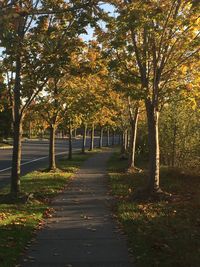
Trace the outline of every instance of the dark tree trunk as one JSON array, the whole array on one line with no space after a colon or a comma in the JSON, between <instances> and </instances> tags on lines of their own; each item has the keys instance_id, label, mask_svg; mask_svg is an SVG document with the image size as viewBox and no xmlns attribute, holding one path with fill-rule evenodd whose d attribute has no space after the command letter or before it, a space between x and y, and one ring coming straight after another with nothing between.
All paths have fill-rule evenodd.
<instances>
[{"instance_id":1,"label":"dark tree trunk","mask_svg":"<svg viewBox=\"0 0 200 267\"><path fill-rule=\"evenodd\" d=\"M173 128L173 136L172 151L172 167L176 166L175 165L176 151L176 139L177 131L177 127L176 122Z\"/></svg>"},{"instance_id":2,"label":"dark tree trunk","mask_svg":"<svg viewBox=\"0 0 200 267\"><path fill-rule=\"evenodd\" d=\"M126 150L128 150L130 144L129 143L129 130L127 130L126 137Z\"/></svg>"},{"instance_id":3,"label":"dark tree trunk","mask_svg":"<svg viewBox=\"0 0 200 267\"><path fill-rule=\"evenodd\" d=\"M121 154L125 154L127 149L127 138L126 133L127 135L127 130L123 130L125 131L122 131L121 140L122 138L121 145Z\"/></svg>"},{"instance_id":4,"label":"dark tree trunk","mask_svg":"<svg viewBox=\"0 0 200 267\"><path fill-rule=\"evenodd\" d=\"M159 143L158 122L159 117L159 113L151 102L147 100L145 103L146 107L148 125L148 129L149 157L149 178L148 182L147 189L149 193L152 193L160 191L160 183L159 179L160 171L160 160Z\"/></svg>"},{"instance_id":5,"label":"dark tree trunk","mask_svg":"<svg viewBox=\"0 0 200 267\"><path fill-rule=\"evenodd\" d=\"M74 138L78 137L77 136L77 129L74 129Z\"/></svg>"},{"instance_id":6,"label":"dark tree trunk","mask_svg":"<svg viewBox=\"0 0 200 267\"><path fill-rule=\"evenodd\" d=\"M130 147L129 164L129 168L134 168L135 166L135 152L136 146L137 132L137 128L139 113L139 107L136 107L135 110L134 118L131 117L130 120L131 118L131 130Z\"/></svg>"},{"instance_id":7,"label":"dark tree trunk","mask_svg":"<svg viewBox=\"0 0 200 267\"><path fill-rule=\"evenodd\" d=\"M111 146L110 145L110 130L108 126L107 131L107 147Z\"/></svg>"},{"instance_id":8,"label":"dark tree trunk","mask_svg":"<svg viewBox=\"0 0 200 267\"><path fill-rule=\"evenodd\" d=\"M115 144L115 130L113 130L112 133L112 146L116 145Z\"/></svg>"},{"instance_id":9,"label":"dark tree trunk","mask_svg":"<svg viewBox=\"0 0 200 267\"><path fill-rule=\"evenodd\" d=\"M56 130L54 125L51 125L50 128L50 133L49 148L49 170L55 170L56 168L55 152L55 130Z\"/></svg>"},{"instance_id":10,"label":"dark tree trunk","mask_svg":"<svg viewBox=\"0 0 200 267\"><path fill-rule=\"evenodd\" d=\"M11 182L11 194L17 196L20 191L20 176L21 166L20 168L21 162L21 147L22 127L22 123L21 104L20 95L21 81L20 77L21 67L21 62L20 57L19 57L16 62L16 73L14 89L14 98L13 119L13 148L12 161Z\"/></svg>"},{"instance_id":11,"label":"dark tree trunk","mask_svg":"<svg viewBox=\"0 0 200 267\"><path fill-rule=\"evenodd\" d=\"M121 154L124 154L125 153L124 144L124 131L122 131L120 135L120 139L121 149Z\"/></svg>"},{"instance_id":12,"label":"dark tree trunk","mask_svg":"<svg viewBox=\"0 0 200 267\"><path fill-rule=\"evenodd\" d=\"M82 143L82 151L83 155L85 152L86 144L87 130L87 126L88 125L84 124L84 129Z\"/></svg>"},{"instance_id":13,"label":"dark tree trunk","mask_svg":"<svg viewBox=\"0 0 200 267\"><path fill-rule=\"evenodd\" d=\"M119 146L122 142L122 135L119 131L118 133L118 144Z\"/></svg>"},{"instance_id":14,"label":"dark tree trunk","mask_svg":"<svg viewBox=\"0 0 200 267\"><path fill-rule=\"evenodd\" d=\"M30 140L32 136L32 132L31 121L29 123L28 136L28 137Z\"/></svg>"},{"instance_id":15,"label":"dark tree trunk","mask_svg":"<svg viewBox=\"0 0 200 267\"><path fill-rule=\"evenodd\" d=\"M90 150L91 152L94 148L94 123L92 126L91 132L90 145Z\"/></svg>"},{"instance_id":16,"label":"dark tree trunk","mask_svg":"<svg viewBox=\"0 0 200 267\"><path fill-rule=\"evenodd\" d=\"M100 131L99 144L99 148L102 148L103 144L103 127L101 127Z\"/></svg>"},{"instance_id":17,"label":"dark tree trunk","mask_svg":"<svg viewBox=\"0 0 200 267\"><path fill-rule=\"evenodd\" d=\"M21 159L21 147L22 129L22 121L20 118L16 118L19 116L15 116L15 121L14 122L13 127L14 125L13 144L13 149L12 162L11 181L11 194L15 195L16 197L20 190L20 183Z\"/></svg>"},{"instance_id":18,"label":"dark tree trunk","mask_svg":"<svg viewBox=\"0 0 200 267\"><path fill-rule=\"evenodd\" d=\"M68 158L70 160L72 160L72 130L71 123L69 123L69 143Z\"/></svg>"}]
</instances>

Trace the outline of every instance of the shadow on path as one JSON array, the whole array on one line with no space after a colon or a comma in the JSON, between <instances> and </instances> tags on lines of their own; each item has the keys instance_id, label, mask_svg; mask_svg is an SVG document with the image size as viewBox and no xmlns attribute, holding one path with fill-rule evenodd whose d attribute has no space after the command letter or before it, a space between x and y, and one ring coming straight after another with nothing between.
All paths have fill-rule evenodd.
<instances>
[{"instance_id":1,"label":"shadow on path","mask_svg":"<svg viewBox=\"0 0 200 267\"><path fill-rule=\"evenodd\" d=\"M71 182L64 193L60 194L55 200L53 204L55 211L55 215L47 220L46 227L38 232L36 240L27 253L26 257L21 264L24 267L129 267L134 266L130 263L125 237L121 235L117 226L113 221L110 210L112 201L112 197L108 194L108 190L106 174L106 164L112 152L102 152L87 160Z\"/></svg>"}]
</instances>

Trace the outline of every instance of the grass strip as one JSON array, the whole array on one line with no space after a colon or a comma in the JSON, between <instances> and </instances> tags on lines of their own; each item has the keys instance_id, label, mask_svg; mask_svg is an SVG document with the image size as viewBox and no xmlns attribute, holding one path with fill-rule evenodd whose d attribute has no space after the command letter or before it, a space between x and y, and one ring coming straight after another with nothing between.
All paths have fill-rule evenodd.
<instances>
[{"instance_id":1,"label":"grass strip","mask_svg":"<svg viewBox=\"0 0 200 267\"><path fill-rule=\"evenodd\" d=\"M34 232L43 225L45 217L51 216L52 210L50 207L51 200L60 192L64 189L68 180L72 175L72 174L78 170L82 162L92 155L93 153L89 152L83 155L75 154L73 160L68 161L66 158L60 158L57 164L58 168L55 172L35 171L26 175L21 178L21 192L33 196L27 201L20 200L19 203L10 203L6 197L9 191L8 186L0 191L0 267L14 267L20 256L28 245L28 243L34 236Z\"/></svg>"},{"instance_id":2,"label":"grass strip","mask_svg":"<svg viewBox=\"0 0 200 267\"><path fill-rule=\"evenodd\" d=\"M173 194L172 200L168 201L152 202L134 202L130 199L135 189L145 185L147 178L147 172L135 173L129 174L125 172L127 165L127 161L119 159L119 154L115 152L109 163L109 175L112 192L116 198L115 214L122 226L128 238L129 246L133 253L137 267L200 267L200 176L183 173L181 170L171 169L161 166L161 188L166 191Z\"/></svg>"}]
</instances>

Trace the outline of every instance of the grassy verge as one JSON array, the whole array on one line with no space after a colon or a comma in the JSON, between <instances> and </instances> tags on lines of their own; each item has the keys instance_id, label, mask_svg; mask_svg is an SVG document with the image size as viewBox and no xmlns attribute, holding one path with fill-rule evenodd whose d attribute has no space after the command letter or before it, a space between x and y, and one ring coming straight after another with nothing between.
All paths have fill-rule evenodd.
<instances>
[{"instance_id":1,"label":"grassy verge","mask_svg":"<svg viewBox=\"0 0 200 267\"><path fill-rule=\"evenodd\" d=\"M24 250L28 243L34 235L34 231L43 225L43 221L45 217L51 216L52 211L50 207L50 201L66 186L66 182L75 171L80 167L81 163L89 157L93 153L88 153L84 155L74 155L74 160L68 161L64 158L60 159L58 163L59 169L55 172L36 171L26 175L21 178L21 191L33 195L28 202L24 201L20 201L19 203L10 203L6 197L9 190L8 187L0 191L0 267L14 267L20 255Z\"/></svg>"},{"instance_id":2,"label":"grassy verge","mask_svg":"<svg viewBox=\"0 0 200 267\"><path fill-rule=\"evenodd\" d=\"M117 200L116 211L116 215L125 231L128 237L129 244L134 256L137 267L200 267L200 177L182 173L178 170L174 170L166 168L161 168L161 186L164 190L173 194L174 196L171 201L153 202L135 202L131 201L131 197L135 189L139 186L143 186L147 178L146 172L130 174L123 173L128 163L119 159L117 152L111 159L109 163L109 170L110 182L113 194L115 195Z\"/></svg>"},{"instance_id":3,"label":"grassy verge","mask_svg":"<svg viewBox=\"0 0 200 267\"><path fill-rule=\"evenodd\" d=\"M12 145L8 143L1 143L0 141L0 148L12 148Z\"/></svg>"}]
</instances>

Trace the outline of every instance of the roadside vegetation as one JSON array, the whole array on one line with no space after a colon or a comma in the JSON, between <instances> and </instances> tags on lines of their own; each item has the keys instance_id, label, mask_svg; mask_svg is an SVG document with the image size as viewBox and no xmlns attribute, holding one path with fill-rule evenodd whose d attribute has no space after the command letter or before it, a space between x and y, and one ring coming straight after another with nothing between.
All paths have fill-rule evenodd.
<instances>
[{"instance_id":1,"label":"roadside vegetation","mask_svg":"<svg viewBox=\"0 0 200 267\"><path fill-rule=\"evenodd\" d=\"M60 159L58 162L58 169L54 171L50 172L43 170L30 173L22 177L21 182L21 194L17 201L10 198L8 187L0 190L0 267L14 267L20 256L24 252L32 238L34 238L34 232L43 226L45 218L52 216L53 210L50 206L52 199L67 186L67 183L75 171L77 171L83 161L93 154L88 153L83 155L76 154L70 162L65 158Z\"/></svg>"},{"instance_id":2,"label":"roadside vegetation","mask_svg":"<svg viewBox=\"0 0 200 267\"><path fill-rule=\"evenodd\" d=\"M128 165L126 160L120 159L119 153L115 153L109 163L109 176L112 193L116 198L116 204L114 212L128 238L129 246L133 254L137 267L154 267L158 266L167 267L171 266L182 267L198 267L200 262L200 191L199 176L184 172L179 169L161 167L161 184L163 189L172 194L170 200L148 201L133 201L134 191L139 187L145 186L146 180L148 176L145 169L132 173L128 173L125 171ZM139 166L145 166L144 162L137 162Z\"/></svg>"},{"instance_id":3,"label":"roadside vegetation","mask_svg":"<svg viewBox=\"0 0 200 267\"><path fill-rule=\"evenodd\" d=\"M0 141L12 137L13 148L10 187L1 192L10 196L2 195L2 204L6 208L2 212L2 233L7 241L7 224L18 229L18 222L13 226L12 213L26 222L31 209L34 215L27 227L29 234L40 220L48 205L48 199L52 197L60 190L74 169L72 165L68 174L59 171L55 155L55 137L68 138L68 159L73 160L73 138L79 134L82 139L81 152L85 153L87 136L90 140L90 150L94 151L94 138L99 137L98 147L102 148L102 141L106 139L107 146L120 144L120 161L113 159L113 170L110 175L114 194L119 198L117 213L125 228L135 252L137 262L142 266L178 266L200 267L199 253L198 228L199 185L197 176L200 170L200 149L199 145L200 135L200 75L200 5L198 0L126 1L93 1L89 4L84 0L44 0L10 1L0 1ZM22 155L22 137L48 137L49 145L48 175L44 172L36 172L21 178L20 174ZM7 246L16 246L16 241L10 240ZM93 38L83 38L93 31ZM7 244L2 242L0 245L5 251ZM31 186L35 176L38 182ZM13 204L6 202L12 198ZM45 185L40 187L40 181ZM142 159L139 163L138 156ZM123 172L125 167L128 172ZM53 183L51 177L55 178Z\"/></svg>"}]
</instances>

